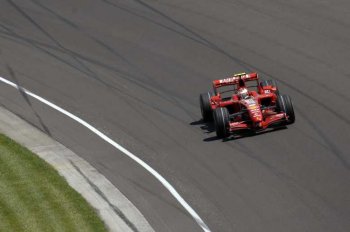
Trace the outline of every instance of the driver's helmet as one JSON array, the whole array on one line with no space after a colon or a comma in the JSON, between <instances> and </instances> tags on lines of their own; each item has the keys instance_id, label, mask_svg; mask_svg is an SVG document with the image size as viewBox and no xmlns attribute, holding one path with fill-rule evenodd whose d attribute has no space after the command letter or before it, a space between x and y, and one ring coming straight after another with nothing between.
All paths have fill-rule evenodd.
<instances>
[{"instance_id":1,"label":"driver's helmet","mask_svg":"<svg viewBox=\"0 0 350 232\"><path fill-rule=\"evenodd\" d=\"M240 99L245 99L249 98L249 94L248 89L243 87L243 88L238 89L237 93Z\"/></svg>"}]
</instances>

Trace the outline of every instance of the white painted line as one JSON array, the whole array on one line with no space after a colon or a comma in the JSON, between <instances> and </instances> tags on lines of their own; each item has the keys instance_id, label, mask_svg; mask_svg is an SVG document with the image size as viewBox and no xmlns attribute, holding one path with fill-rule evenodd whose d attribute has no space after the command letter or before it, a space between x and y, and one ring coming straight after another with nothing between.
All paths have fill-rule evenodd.
<instances>
[{"instance_id":1,"label":"white painted line","mask_svg":"<svg viewBox=\"0 0 350 232\"><path fill-rule=\"evenodd\" d=\"M28 95L58 111L69 117L87 128L91 131L110 144L133 160L143 167L157 179L174 197L185 209L193 218L200 227L201 227L203 231L208 232L212 232L209 228L201 218L195 211L183 198L169 182L161 175L154 169L142 160L132 153L107 136L98 130L90 124L82 119L78 117L58 106L45 99L6 79L0 76L0 81L17 89L24 92Z\"/></svg>"}]
</instances>

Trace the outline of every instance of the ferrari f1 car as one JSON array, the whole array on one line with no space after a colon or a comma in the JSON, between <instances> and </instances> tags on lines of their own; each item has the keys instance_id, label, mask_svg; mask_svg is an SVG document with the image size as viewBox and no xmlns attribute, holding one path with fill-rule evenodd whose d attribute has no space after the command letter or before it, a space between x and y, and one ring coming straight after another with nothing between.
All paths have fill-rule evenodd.
<instances>
[{"instance_id":1,"label":"ferrari f1 car","mask_svg":"<svg viewBox=\"0 0 350 232\"><path fill-rule=\"evenodd\" d=\"M291 99L288 95L280 94L275 80L269 80L259 81L258 73L240 73L228 78L216 80L213 81L213 92L204 93L200 95L200 105L202 117L205 122L214 121L217 136L221 138L227 137L231 134L238 134L243 131L251 131L256 132L271 128L284 126L295 122L295 115Z\"/></svg>"}]
</instances>

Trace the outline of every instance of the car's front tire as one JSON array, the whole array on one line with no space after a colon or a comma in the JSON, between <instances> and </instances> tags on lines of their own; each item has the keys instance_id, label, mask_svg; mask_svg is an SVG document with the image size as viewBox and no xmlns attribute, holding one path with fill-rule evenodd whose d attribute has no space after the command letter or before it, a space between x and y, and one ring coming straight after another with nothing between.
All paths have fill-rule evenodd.
<instances>
[{"instance_id":1,"label":"car's front tire","mask_svg":"<svg viewBox=\"0 0 350 232\"><path fill-rule=\"evenodd\" d=\"M295 121L295 115L293 105L290 96L286 95L279 95L277 99L277 111L286 113L287 117L288 117L286 125L287 124L293 124Z\"/></svg>"},{"instance_id":2,"label":"car's front tire","mask_svg":"<svg viewBox=\"0 0 350 232\"><path fill-rule=\"evenodd\" d=\"M211 102L210 100L212 96L213 96L211 92L206 92L208 93L204 93L200 94L200 104L201 114L204 122L212 121L213 119L213 114L211 106Z\"/></svg>"},{"instance_id":3,"label":"car's front tire","mask_svg":"<svg viewBox=\"0 0 350 232\"><path fill-rule=\"evenodd\" d=\"M221 138L225 138L229 136L229 131L230 127L229 122L229 113L227 109L228 108L222 107L215 109L213 114L214 116L215 128L217 136L217 137Z\"/></svg>"}]
</instances>

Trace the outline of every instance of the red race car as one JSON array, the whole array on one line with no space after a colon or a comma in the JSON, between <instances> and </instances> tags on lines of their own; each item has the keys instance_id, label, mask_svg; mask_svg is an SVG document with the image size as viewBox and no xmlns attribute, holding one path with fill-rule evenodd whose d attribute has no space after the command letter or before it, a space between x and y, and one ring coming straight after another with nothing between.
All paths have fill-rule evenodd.
<instances>
[{"instance_id":1,"label":"red race car","mask_svg":"<svg viewBox=\"0 0 350 232\"><path fill-rule=\"evenodd\" d=\"M200 106L203 120L207 122L214 120L216 133L218 137L222 138L227 137L231 134L236 134L243 131L251 131L255 132L264 130L270 128L284 126L295 122L295 116L291 98L287 95L280 94L275 81L271 80L259 81L258 74L254 73L247 74L245 73L240 73L228 78L213 81L213 86L214 92L204 93L200 95Z\"/></svg>"}]
</instances>

